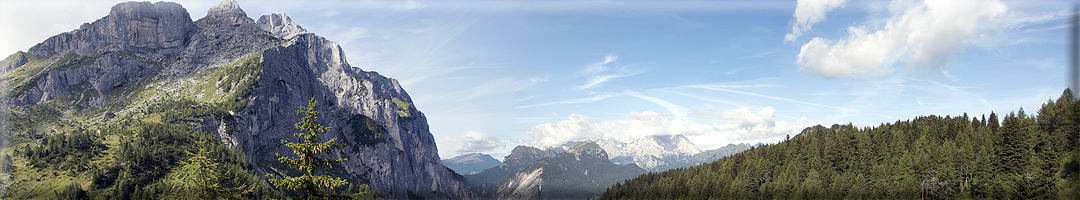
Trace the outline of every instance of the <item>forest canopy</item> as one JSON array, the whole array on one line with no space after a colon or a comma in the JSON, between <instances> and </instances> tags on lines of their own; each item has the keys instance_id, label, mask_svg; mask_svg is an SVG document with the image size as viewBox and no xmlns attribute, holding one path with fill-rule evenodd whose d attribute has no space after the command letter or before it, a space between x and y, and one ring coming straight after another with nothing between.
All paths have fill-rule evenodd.
<instances>
[{"instance_id":1,"label":"forest canopy","mask_svg":"<svg viewBox=\"0 0 1080 200\"><path fill-rule=\"evenodd\" d=\"M1045 103L1037 113L1027 113L1022 109L1006 114L999 122L998 115L992 112L987 116L928 116L871 127L856 127L852 125L835 125L830 128L819 126L807 128L800 134L776 144L766 144L714 162L692 167L645 174L610 187L599 199L729 199L762 198L766 199L817 198L913 198L936 199L970 198L1017 199L1080 199L1080 148L1077 149L1079 113L1075 96L1067 89L1057 100Z\"/></svg>"}]
</instances>

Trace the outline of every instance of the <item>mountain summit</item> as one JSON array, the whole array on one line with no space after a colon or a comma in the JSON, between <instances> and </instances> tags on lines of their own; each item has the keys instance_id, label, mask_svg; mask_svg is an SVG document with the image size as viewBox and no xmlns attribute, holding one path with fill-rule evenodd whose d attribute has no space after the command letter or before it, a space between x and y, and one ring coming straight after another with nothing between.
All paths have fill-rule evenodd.
<instances>
[{"instance_id":1,"label":"mountain summit","mask_svg":"<svg viewBox=\"0 0 1080 200\"><path fill-rule=\"evenodd\" d=\"M621 165L634 164L650 171L657 172L675 168L692 166L713 161L750 148L747 144L734 145L730 145L717 149L702 151L698 146L682 135L654 135L638 139L628 143L621 142L612 138L607 138L595 141L598 145L608 152L613 163Z\"/></svg>"},{"instance_id":2,"label":"mountain summit","mask_svg":"<svg viewBox=\"0 0 1080 200\"><path fill-rule=\"evenodd\" d=\"M428 128L426 117L413 104L410 97L396 80L351 66L337 43L306 31L284 14L264 15L254 22L234 0L226 0L208 10L206 17L192 22L187 11L179 4L168 2L128 2L115 5L107 16L72 31L53 36L24 52L18 52L0 62L1 82L14 88L3 92L5 108L13 111L15 116L41 117L25 128L17 122L15 131L32 136L43 130L77 130L69 127L98 127L147 122L183 124L213 134L221 142L244 152L255 174L286 173L290 170L275 159L274 154L294 155L281 141L293 138L294 125L302 117L292 112L313 97L318 101L319 123L334 128L319 137L342 140L348 146L332 153L336 157L349 159L340 167L326 171L359 183L367 183L380 195L394 199L417 198L469 198L473 196L457 175L439 163L435 141ZM204 111L177 116L158 114L163 105L192 101L185 109L200 108ZM36 113L45 105L63 107L62 112Z\"/></svg>"}]
</instances>

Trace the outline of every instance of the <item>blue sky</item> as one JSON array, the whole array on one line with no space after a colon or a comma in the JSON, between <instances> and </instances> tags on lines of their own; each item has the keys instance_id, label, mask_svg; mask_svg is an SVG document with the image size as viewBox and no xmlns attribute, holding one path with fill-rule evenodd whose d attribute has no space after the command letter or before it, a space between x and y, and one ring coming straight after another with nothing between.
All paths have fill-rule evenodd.
<instances>
[{"instance_id":1,"label":"blue sky","mask_svg":"<svg viewBox=\"0 0 1080 200\"><path fill-rule=\"evenodd\" d=\"M707 150L731 143L775 142L808 126L852 123L861 127L927 115L977 115L1014 111L1021 107L1033 112L1042 103L1059 96L1065 87L1065 19L1072 1L962 0L878 0L856 1L835 0L781 1L764 0L710 1L265 1L238 0L251 19L268 13L284 13L310 31L340 43L351 65L398 79L413 98L417 108L426 114L443 158L474 152L488 153L500 158L516 145L547 146L576 140L612 137L627 141L650 135L683 134ZM0 42L0 54L24 50L50 36L73 29L107 15L110 7L120 1L4 1L0 1L0 27L6 27ZM197 20L219 1L179 1Z\"/></svg>"}]
</instances>

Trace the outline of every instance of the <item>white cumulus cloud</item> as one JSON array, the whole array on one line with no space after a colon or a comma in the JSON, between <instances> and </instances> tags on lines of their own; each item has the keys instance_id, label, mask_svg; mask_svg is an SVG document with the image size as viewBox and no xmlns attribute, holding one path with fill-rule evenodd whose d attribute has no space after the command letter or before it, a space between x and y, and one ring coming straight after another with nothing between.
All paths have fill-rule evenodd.
<instances>
[{"instance_id":1,"label":"white cumulus cloud","mask_svg":"<svg viewBox=\"0 0 1080 200\"><path fill-rule=\"evenodd\" d=\"M841 6L848 0L798 0L793 16L795 18L795 22L793 25L791 33L785 35L785 41L792 41L796 39L804 33L812 30L812 25L820 22L826 20L826 14L833 9Z\"/></svg>"},{"instance_id":2,"label":"white cumulus cloud","mask_svg":"<svg viewBox=\"0 0 1080 200\"><path fill-rule=\"evenodd\" d=\"M569 141L576 141L594 139L600 139L614 127L609 123L595 123L591 117L575 113L570 115L567 120L560 121L541 124L536 126L523 129L523 132L532 136L532 140L526 141L526 145L537 147L545 147L561 145Z\"/></svg>"},{"instance_id":3,"label":"white cumulus cloud","mask_svg":"<svg viewBox=\"0 0 1080 200\"><path fill-rule=\"evenodd\" d=\"M828 78L859 78L865 75L883 75L895 71L892 66L900 61L904 61L909 69L926 70L939 70L948 60L954 52L961 51L988 31L1000 28L1005 24L1005 16L1009 9L1001 0L928 0L920 1L894 0L890 5L891 16L882 28L869 28L865 25L847 27L847 38L834 41L829 39L816 37L802 46L796 62L802 71ZM800 29L798 21L795 27Z\"/></svg>"},{"instance_id":4,"label":"white cumulus cloud","mask_svg":"<svg viewBox=\"0 0 1080 200\"><path fill-rule=\"evenodd\" d=\"M722 133L733 133L738 137L728 137L741 142L753 143L760 142L775 142L780 140L789 135L794 135L800 132L803 128L825 123L822 121L815 121L807 119L804 116L795 122L775 121L775 109L767 106L754 114L747 108L743 107L739 109L728 109L722 110L706 105L707 109L695 111L697 114L705 117L716 118L736 122L728 122L714 121L711 123L713 130Z\"/></svg>"},{"instance_id":5,"label":"white cumulus cloud","mask_svg":"<svg viewBox=\"0 0 1080 200\"><path fill-rule=\"evenodd\" d=\"M681 118L670 120L659 113L650 111L640 112L631 112L623 119L618 121L619 125L617 129L622 135L633 139L641 138L653 135L674 135L678 134L687 135L697 135L705 133L705 129L701 128L691 120Z\"/></svg>"},{"instance_id":6,"label":"white cumulus cloud","mask_svg":"<svg viewBox=\"0 0 1080 200\"><path fill-rule=\"evenodd\" d=\"M505 146L505 143L499 138L490 136L486 133L475 131L468 131L464 136L465 142L458 148L457 152L462 153L488 152L496 148Z\"/></svg>"}]
</instances>

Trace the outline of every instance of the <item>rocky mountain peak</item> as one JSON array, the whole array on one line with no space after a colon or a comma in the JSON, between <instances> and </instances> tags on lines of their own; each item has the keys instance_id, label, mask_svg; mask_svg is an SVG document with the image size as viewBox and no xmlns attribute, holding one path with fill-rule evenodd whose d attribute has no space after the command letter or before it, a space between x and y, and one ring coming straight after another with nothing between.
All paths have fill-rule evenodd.
<instances>
[{"instance_id":1,"label":"rocky mountain peak","mask_svg":"<svg viewBox=\"0 0 1080 200\"><path fill-rule=\"evenodd\" d=\"M578 143L572 147L569 148L567 152L572 153L578 156L598 157L604 160L609 160L607 153L596 143L592 141L584 141Z\"/></svg>"},{"instance_id":2,"label":"rocky mountain peak","mask_svg":"<svg viewBox=\"0 0 1080 200\"><path fill-rule=\"evenodd\" d=\"M180 4L169 2L158 2L152 4L148 2L125 2L114 6L110 12L105 24L99 28L103 29L104 33L110 35L129 46L152 49L178 47L184 45L195 28L188 13Z\"/></svg>"},{"instance_id":3,"label":"rocky mountain peak","mask_svg":"<svg viewBox=\"0 0 1080 200\"><path fill-rule=\"evenodd\" d=\"M257 22L259 28L263 30L271 32L274 36L286 39L290 39L300 34L304 33L308 33L308 31L304 29L298 24L293 22L291 18L284 14L274 13L268 15L264 15L259 18Z\"/></svg>"},{"instance_id":4,"label":"rocky mountain peak","mask_svg":"<svg viewBox=\"0 0 1080 200\"><path fill-rule=\"evenodd\" d=\"M248 18L247 14L241 9L238 3L233 0L224 0L217 5L210 8L207 12L206 18L211 19L215 19L233 24L238 24L255 23L252 19Z\"/></svg>"},{"instance_id":5,"label":"rocky mountain peak","mask_svg":"<svg viewBox=\"0 0 1080 200\"><path fill-rule=\"evenodd\" d=\"M33 55L44 56L56 53L61 54L74 51L74 53L81 55L93 50L120 50L147 53L151 52L170 53L177 51L188 43L191 35L198 29L192 21L188 13L180 4L169 2L124 2L112 7L109 15L94 22L84 24L78 29L51 37L45 41L34 46L27 52Z\"/></svg>"}]
</instances>

